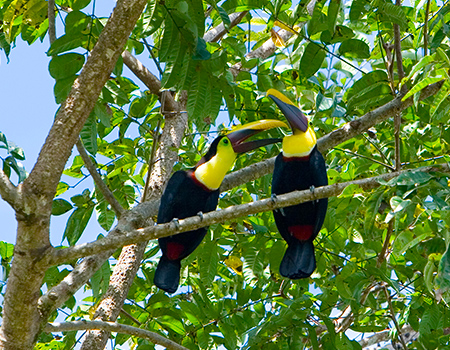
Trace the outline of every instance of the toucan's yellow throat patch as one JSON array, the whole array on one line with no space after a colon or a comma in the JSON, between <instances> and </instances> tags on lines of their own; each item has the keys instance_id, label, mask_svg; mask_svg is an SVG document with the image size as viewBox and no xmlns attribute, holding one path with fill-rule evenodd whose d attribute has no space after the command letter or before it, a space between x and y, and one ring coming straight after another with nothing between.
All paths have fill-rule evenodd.
<instances>
[{"instance_id":1,"label":"toucan's yellow throat patch","mask_svg":"<svg viewBox=\"0 0 450 350\"><path fill-rule=\"evenodd\" d=\"M194 175L197 180L206 187L211 190L215 190L219 188L226 174L231 168L233 165L237 155L234 151L230 141L227 137L222 138L217 146L216 154L206 162L198 166L194 171Z\"/></svg>"},{"instance_id":2,"label":"toucan's yellow throat patch","mask_svg":"<svg viewBox=\"0 0 450 350\"><path fill-rule=\"evenodd\" d=\"M293 134L284 137L282 143L282 152L284 157L302 157L309 156L312 151L317 143L316 135L312 127L310 125L305 133L299 130L294 130Z\"/></svg>"}]
</instances>

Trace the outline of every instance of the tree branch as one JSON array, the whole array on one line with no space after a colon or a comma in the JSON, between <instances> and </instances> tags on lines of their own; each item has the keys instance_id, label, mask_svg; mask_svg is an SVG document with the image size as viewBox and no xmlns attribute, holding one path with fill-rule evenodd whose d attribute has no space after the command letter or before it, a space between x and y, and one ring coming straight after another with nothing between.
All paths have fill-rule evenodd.
<instances>
[{"instance_id":1,"label":"tree branch","mask_svg":"<svg viewBox=\"0 0 450 350\"><path fill-rule=\"evenodd\" d=\"M387 330L375 334L372 336L362 339L359 343L363 349L367 348L373 345L386 341L390 339L390 332L391 331ZM412 327L409 325L405 325L407 326L402 327L402 334L406 334L408 333L414 336L412 336L407 339L405 339L406 337L402 335L405 341L410 341L416 334L418 337L418 333L414 331Z\"/></svg>"},{"instance_id":2,"label":"tree branch","mask_svg":"<svg viewBox=\"0 0 450 350\"><path fill-rule=\"evenodd\" d=\"M149 340L153 343L163 346L167 349L174 350L188 350L187 348L156 333L135 327L114 322L96 321L90 321L83 320L77 321L59 323L56 322L47 324L44 330L46 332L61 332L87 330L103 330L109 332L115 332L125 334L127 334Z\"/></svg>"},{"instance_id":3,"label":"tree branch","mask_svg":"<svg viewBox=\"0 0 450 350\"><path fill-rule=\"evenodd\" d=\"M52 44L56 39L56 35L55 16L55 0L48 0L48 8L47 12L48 16L48 31L50 44Z\"/></svg>"},{"instance_id":4,"label":"tree branch","mask_svg":"<svg viewBox=\"0 0 450 350\"><path fill-rule=\"evenodd\" d=\"M206 42L216 42L222 38L228 31L225 27L223 23L222 23L215 27L213 28L206 33L205 34L203 38ZM242 11L244 12L234 13L229 16L231 23L229 27L230 29L238 24L239 24L248 12L249 11Z\"/></svg>"},{"instance_id":5,"label":"tree branch","mask_svg":"<svg viewBox=\"0 0 450 350\"><path fill-rule=\"evenodd\" d=\"M159 96L161 103L162 92L160 91L161 87L160 81L136 58L129 52L126 50L122 53L122 57L125 64L141 81L145 84L152 94ZM171 94L164 94L165 98L164 103L167 110L176 112L180 109L177 103L173 98Z\"/></svg>"},{"instance_id":6,"label":"tree branch","mask_svg":"<svg viewBox=\"0 0 450 350\"><path fill-rule=\"evenodd\" d=\"M398 337L402 345L404 350L408 350L405 342L402 336L401 329L398 324L395 314L395 313L390 296L390 294L387 288L386 283L385 285L384 283L383 288L389 308L391 314L391 318L394 324L398 334Z\"/></svg>"},{"instance_id":7,"label":"tree branch","mask_svg":"<svg viewBox=\"0 0 450 350\"><path fill-rule=\"evenodd\" d=\"M12 208L17 211L22 211L22 203L20 194L19 189L12 184L8 177L4 172L4 171L0 169L0 194L1 198L11 205Z\"/></svg>"},{"instance_id":8,"label":"tree branch","mask_svg":"<svg viewBox=\"0 0 450 350\"><path fill-rule=\"evenodd\" d=\"M100 191L106 200L111 206L112 209L115 213L118 218L119 218L126 212L114 196L113 194L102 179L100 174L98 172L96 167L87 153L80 139L77 140L76 146L79 153L85 165L93 179L97 187Z\"/></svg>"},{"instance_id":9,"label":"tree branch","mask_svg":"<svg viewBox=\"0 0 450 350\"><path fill-rule=\"evenodd\" d=\"M380 186L380 181L387 181L401 174L412 172L428 172L433 171L450 172L450 167L446 164L431 166L410 170L406 170L399 172L393 172L369 178L344 182L316 188L313 193L309 190L299 191L294 191L277 197L276 201L270 198L244 204L233 206L220 210L203 214L203 218L196 216L180 220L178 223L174 222L143 228L127 233L120 237L109 237L93 242L83 244L54 251L53 258L50 262L55 265L74 259L94 254L117 247L129 244L173 235L182 232L193 230L210 225L228 221L241 217L314 200L339 195L348 185L356 185L365 190L373 189Z\"/></svg>"},{"instance_id":10,"label":"tree branch","mask_svg":"<svg viewBox=\"0 0 450 350\"><path fill-rule=\"evenodd\" d=\"M424 23L423 31L424 43L424 56L427 56L428 54L428 29L429 13L431 0L427 0L427 4L426 9Z\"/></svg>"},{"instance_id":11,"label":"tree branch","mask_svg":"<svg viewBox=\"0 0 450 350\"><path fill-rule=\"evenodd\" d=\"M402 55L401 48L401 37L400 28L399 24L395 23L393 24L394 34L394 44L395 48L398 77L399 85L401 83L405 75L403 67ZM400 136L401 120L402 114L400 111L394 115L394 127L395 149L395 170L400 172L401 166L400 140ZM401 84L401 93L405 94L407 90L406 84ZM396 6L401 7L401 0L396 0Z\"/></svg>"}]
</instances>

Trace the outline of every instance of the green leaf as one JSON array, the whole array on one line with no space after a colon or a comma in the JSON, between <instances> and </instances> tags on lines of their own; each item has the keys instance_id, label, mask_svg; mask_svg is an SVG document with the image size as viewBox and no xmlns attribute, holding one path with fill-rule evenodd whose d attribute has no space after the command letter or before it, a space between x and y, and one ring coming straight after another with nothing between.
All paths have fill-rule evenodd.
<instances>
[{"instance_id":1,"label":"green leaf","mask_svg":"<svg viewBox=\"0 0 450 350\"><path fill-rule=\"evenodd\" d=\"M74 10L80 10L84 8L90 4L91 0L67 0L69 4L69 7L73 9Z\"/></svg>"},{"instance_id":2,"label":"green leaf","mask_svg":"<svg viewBox=\"0 0 450 350\"><path fill-rule=\"evenodd\" d=\"M0 142L2 142L4 144L6 145L4 146L8 146L7 137L6 139L5 133L4 135L1 131L0 133Z\"/></svg>"},{"instance_id":3,"label":"green leaf","mask_svg":"<svg viewBox=\"0 0 450 350\"><path fill-rule=\"evenodd\" d=\"M406 95L402 98L402 101L404 101L411 96L417 93L418 93L424 88L429 85L433 84L433 83L441 81L445 79L446 78L442 76L438 76L436 77L428 77L420 81L410 89Z\"/></svg>"},{"instance_id":4,"label":"green leaf","mask_svg":"<svg viewBox=\"0 0 450 350\"><path fill-rule=\"evenodd\" d=\"M381 101L385 99L392 99L390 88L387 75L384 71L376 70L362 76L359 80L355 82L351 88L346 93L343 99L347 99L347 106L348 110L358 109L362 106L368 107L375 107Z\"/></svg>"},{"instance_id":5,"label":"green leaf","mask_svg":"<svg viewBox=\"0 0 450 350\"><path fill-rule=\"evenodd\" d=\"M200 69L196 73L194 77L192 77L192 84L189 91L188 98L187 107L188 115L195 120L203 125L204 110L206 103L206 99L207 91L209 87L208 77L208 73L206 71Z\"/></svg>"},{"instance_id":6,"label":"green leaf","mask_svg":"<svg viewBox=\"0 0 450 350\"><path fill-rule=\"evenodd\" d=\"M339 53L344 56L353 58L366 59L370 57L370 51L369 47L364 41L357 39L349 39L342 42L339 48Z\"/></svg>"},{"instance_id":7,"label":"green leaf","mask_svg":"<svg viewBox=\"0 0 450 350\"><path fill-rule=\"evenodd\" d=\"M61 104L68 96L71 90L72 86L77 76L75 75L72 76L64 79L58 80L55 82L54 91L55 100L57 104Z\"/></svg>"},{"instance_id":8,"label":"green leaf","mask_svg":"<svg viewBox=\"0 0 450 350\"><path fill-rule=\"evenodd\" d=\"M225 1L222 5L223 9L228 13L240 12L249 10L258 9L265 6L269 1L267 0L227 0L229 1Z\"/></svg>"},{"instance_id":9,"label":"green leaf","mask_svg":"<svg viewBox=\"0 0 450 350\"><path fill-rule=\"evenodd\" d=\"M57 215L61 215L73 209L73 206L67 201L63 199L54 199L52 203L52 215L59 216Z\"/></svg>"},{"instance_id":10,"label":"green leaf","mask_svg":"<svg viewBox=\"0 0 450 350\"><path fill-rule=\"evenodd\" d=\"M350 9L349 18L351 22L355 22L359 20L363 15L363 14L367 12L365 8L366 2L363 0L353 0Z\"/></svg>"},{"instance_id":11,"label":"green leaf","mask_svg":"<svg viewBox=\"0 0 450 350\"><path fill-rule=\"evenodd\" d=\"M99 214L98 217L98 222L102 228L106 231L109 231L114 223L116 217L115 212L107 208L107 205L106 208L102 209Z\"/></svg>"},{"instance_id":12,"label":"green leaf","mask_svg":"<svg viewBox=\"0 0 450 350\"><path fill-rule=\"evenodd\" d=\"M219 262L218 252L217 247L217 243L213 241L209 241L204 243L201 250L198 255L198 261L200 273L200 277L203 283L208 286L212 284L216 275L217 270L217 266Z\"/></svg>"},{"instance_id":13,"label":"green leaf","mask_svg":"<svg viewBox=\"0 0 450 350\"><path fill-rule=\"evenodd\" d=\"M173 51L179 51L180 49L181 41L179 37L179 33L173 22L170 17L165 19L164 33L163 37L161 41L161 45L159 53L159 57L160 61L165 62L168 60L168 55L171 54L173 55Z\"/></svg>"},{"instance_id":14,"label":"green leaf","mask_svg":"<svg viewBox=\"0 0 450 350\"><path fill-rule=\"evenodd\" d=\"M385 196L385 190L378 190L373 193L366 201L366 214L364 218L364 231L366 236L372 236L376 219L377 214L381 204Z\"/></svg>"},{"instance_id":15,"label":"green leaf","mask_svg":"<svg viewBox=\"0 0 450 350\"><path fill-rule=\"evenodd\" d=\"M229 82L221 80L221 85L222 93L227 105L228 114L230 122L233 118L235 114L235 94L234 87L228 84L228 83Z\"/></svg>"},{"instance_id":16,"label":"green leaf","mask_svg":"<svg viewBox=\"0 0 450 350\"><path fill-rule=\"evenodd\" d=\"M98 301L101 296L100 292L105 293L108 289L110 278L110 268L109 261L107 260L102 264L101 268L96 271L90 280L90 285L92 289L93 293L94 300Z\"/></svg>"},{"instance_id":17,"label":"green leaf","mask_svg":"<svg viewBox=\"0 0 450 350\"><path fill-rule=\"evenodd\" d=\"M107 128L111 128L111 114L110 110L108 110L106 105L101 103L97 102L94 108L93 112L98 119L100 120L101 124Z\"/></svg>"},{"instance_id":18,"label":"green leaf","mask_svg":"<svg viewBox=\"0 0 450 350\"><path fill-rule=\"evenodd\" d=\"M446 251L442 256L440 260L438 270L438 274L436 278L436 283L439 289L443 290L441 291L446 291L450 290L450 248L449 250L448 246Z\"/></svg>"},{"instance_id":19,"label":"green leaf","mask_svg":"<svg viewBox=\"0 0 450 350\"><path fill-rule=\"evenodd\" d=\"M84 146L88 152L95 156L98 150L97 143L97 124L95 114L91 113L84 125L80 133L80 137L82 141Z\"/></svg>"},{"instance_id":20,"label":"green leaf","mask_svg":"<svg viewBox=\"0 0 450 350\"><path fill-rule=\"evenodd\" d=\"M300 71L303 76L307 78L311 77L313 75L318 71L322 64L326 56L326 54L323 50L320 45L313 42L309 42L307 46L303 55L300 62Z\"/></svg>"},{"instance_id":21,"label":"green leaf","mask_svg":"<svg viewBox=\"0 0 450 350\"><path fill-rule=\"evenodd\" d=\"M49 70L50 74L55 80L59 80L67 78L72 76L76 74L83 66L85 61L84 56L76 53L69 53L53 57L49 64Z\"/></svg>"},{"instance_id":22,"label":"green leaf","mask_svg":"<svg viewBox=\"0 0 450 350\"><path fill-rule=\"evenodd\" d=\"M234 327L231 326L224 322L220 322L219 324L219 328L222 333L224 337L224 344L227 350L235 350L237 347L237 338L236 333Z\"/></svg>"},{"instance_id":23,"label":"green leaf","mask_svg":"<svg viewBox=\"0 0 450 350\"><path fill-rule=\"evenodd\" d=\"M24 181L27 177L27 173L23 165L14 158L12 156L8 156L8 157L4 159L4 167L5 169L5 165L10 168L12 168L18 177L18 182L20 183Z\"/></svg>"},{"instance_id":24,"label":"green leaf","mask_svg":"<svg viewBox=\"0 0 450 350\"><path fill-rule=\"evenodd\" d=\"M340 42L342 42L355 36L355 33L349 28L345 26L341 25L336 25L335 30L333 33L328 30L322 32L320 40L328 45Z\"/></svg>"},{"instance_id":25,"label":"green leaf","mask_svg":"<svg viewBox=\"0 0 450 350\"><path fill-rule=\"evenodd\" d=\"M86 208L76 208L69 218L67 222L63 237L63 239L66 238L70 246L75 245L80 238L85 229L94 209L93 206L90 206Z\"/></svg>"},{"instance_id":26,"label":"green leaf","mask_svg":"<svg viewBox=\"0 0 450 350\"><path fill-rule=\"evenodd\" d=\"M75 48L82 47L84 42L86 41L86 36L72 35L67 35L67 34L60 37L53 42L47 54L48 56L52 56L68 51L75 49Z\"/></svg>"},{"instance_id":27,"label":"green leaf","mask_svg":"<svg viewBox=\"0 0 450 350\"><path fill-rule=\"evenodd\" d=\"M186 332L186 331L182 322L168 315L164 315L157 318L157 322L169 330L170 330L178 334L185 336Z\"/></svg>"},{"instance_id":28,"label":"green leaf","mask_svg":"<svg viewBox=\"0 0 450 350\"><path fill-rule=\"evenodd\" d=\"M208 60L211 58L211 54L206 48L206 43L201 37L197 38L197 43L196 48L192 57L193 60Z\"/></svg>"},{"instance_id":29,"label":"green leaf","mask_svg":"<svg viewBox=\"0 0 450 350\"><path fill-rule=\"evenodd\" d=\"M187 52L187 46L182 44L178 46L178 49L174 47L174 50L168 58L168 61L165 67L164 73L161 82L162 86L167 89L175 86L179 86L183 84L187 77L189 70L190 62L190 58ZM176 54L176 57L172 56L172 54Z\"/></svg>"},{"instance_id":30,"label":"green leaf","mask_svg":"<svg viewBox=\"0 0 450 350\"><path fill-rule=\"evenodd\" d=\"M14 249L14 245L10 243L2 241L0 241L0 255L2 259L2 260L6 260L9 261L13 256Z\"/></svg>"},{"instance_id":31,"label":"green leaf","mask_svg":"<svg viewBox=\"0 0 450 350\"><path fill-rule=\"evenodd\" d=\"M419 331L421 335L423 334L427 334L431 333L431 331L436 329L438 327L440 318L441 318L441 312L437 305L433 304L426 308L420 321Z\"/></svg>"},{"instance_id":32,"label":"green leaf","mask_svg":"<svg viewBox=\"0 0 450 350\"><path fill-rule=\"evenodd\" d=\"M386 22L395 23L399 25L402 30L406 30L408 20L403 10L403 6L398 6L394 4L389 2L385 2L384 0L377 0L373 2L373 6L377 7L378 11L380 14L378 17L381 21Z\"/></svg>"},{"instance_id":33,"label":"green leaf","mask_svg":"<svg viewBox=\"0 0 450 350\"><path fill-rule=\"evenodd\" d=\"M312 17L307 26L307 30L310 37L316 34L328 29L328 25L327 16L321 11L320 6L315 6L314 9ZM312 43L308 44L309 45Z\"/></svg>"},{"instance_id":34,"label":"green leaf","mask_svg":"<svg viewBox=\"0 0 450 350\"><path fill-rule=\"evenodd\" d=\"M10 142L8 142L8 146L10 154L16 159L19 160L25 160L25 155L23 149Z\"/></svg>"},{"instance_id":35,"label":"green leaf","mask_svg":"<svg viewBox=\"0 0 450 350\"><path fill-rule=\"evenodd\" d=\"M328 12L327 16L328 22L328 30L332 33L334 33L336 25L337 18L340 11L341 5L341 0L330 0L330 2L328 8Z\"/></svg>"},{"instance_id":36,"label":"green leaf","mask_svg":"<svg viewBox=\"0 0 450 350\"><path fill-rule=\"evenodd\" d=\"M411 80L416 74L418 72L423 69L423 68L431 65L435 62L434 55L429 55L421 58L412 68L407 77L406 77L402 80L402 84L403 84L407 81Z\"/></svg>"},{"instance_id":37,"label":"green leaf","mask_svg":"<svg viewBox=\"0 0 450 350\"><path fill-rule=\"evenodd\" d=\"M227 13L223 7L217 6L217 10L219 14L220 18L221 18L224 25L225 29L228 29L231 23L230 19Z\"/></svg>"}]
</instances>

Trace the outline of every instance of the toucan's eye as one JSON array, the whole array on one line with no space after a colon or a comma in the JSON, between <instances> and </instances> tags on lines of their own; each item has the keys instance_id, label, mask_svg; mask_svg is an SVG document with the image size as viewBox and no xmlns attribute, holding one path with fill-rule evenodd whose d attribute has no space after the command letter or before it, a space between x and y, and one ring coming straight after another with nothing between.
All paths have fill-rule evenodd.
<instances>
[{"instance_id":1,"label":"toucan's eye","mask_svg":"<svg viewBox=\"0 0 450 350\"><path fill-rule=\"evenodd\" d=\"M223 142L224 144L228 144L229 142L230 141L226 138L224 138Z\"/></svg>"}]
</instances>

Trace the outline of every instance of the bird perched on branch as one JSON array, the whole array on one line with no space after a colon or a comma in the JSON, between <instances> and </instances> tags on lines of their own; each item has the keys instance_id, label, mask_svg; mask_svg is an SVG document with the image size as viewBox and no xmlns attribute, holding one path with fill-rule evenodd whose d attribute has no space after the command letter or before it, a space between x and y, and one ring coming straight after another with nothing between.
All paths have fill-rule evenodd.
<instances>
[{"instance_id":1,"label":"bird perched on branch","mask_svg":"<svg viewBox=\"0 0 450 350\"><path fill-rule=\"evenodd\" d=\"M297 190L311 189L313 191L315 187L324 186L328 183L325 161L322 155L317 149L315 132L308 122L307 118L296 105L281 93L271 88L267 94L277 105L288 121L292 130L292 135L285 136L282 141L282 151L276 158L272 182L272 197ZM316 268L313 242L322 227L326 215L328 199L325 198L279 209L273 211L276 224L281 235L286 241L288 245L287 249L280 265L280 275L292 279L308 278Z\"/></svg>"},{"instance_id":2,"label":"bird perched on branch","mask_svg":"<svg viewBox=\"0 0 450 350\"><path fill-rule=\"evenodd\" d=\"M288 127L285 123L275 120L260 120L237 127L225 135L217 137L212 143L209 149L193 169L175 172L169 180L161 199L158 215L157 223L166 223L175 220L197 215L215 210L219 196L219 188L226 174L232 167L237 155L263 146L281 141L281 139L262 139L244 142L248 138L262 131L277 127ZM207 226L196 230L181 233L171 236L158 239L162 255L155 273L154 281L155 285L167 292L173 293L178 289L180 275L181 261L194 251L201 242L207 231Z\"/></svg>"}]
</instances>

